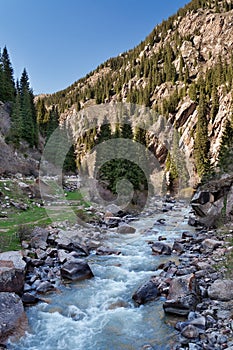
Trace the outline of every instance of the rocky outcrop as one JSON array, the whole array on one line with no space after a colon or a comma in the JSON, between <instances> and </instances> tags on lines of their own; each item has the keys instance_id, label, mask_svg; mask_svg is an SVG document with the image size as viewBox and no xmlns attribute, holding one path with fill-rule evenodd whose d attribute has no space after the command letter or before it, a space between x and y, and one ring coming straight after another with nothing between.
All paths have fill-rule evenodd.
<instances>
[{"instance_id":1,"label":"rocky outcrop","mask_svg":"<svg viewBox=\"0 0 233 350\"><path fill-rule=\"evenodd\" d=\"M133 75L121 86L121 93L111 91L110 96L105 102L121 101L126 102L129 98L129 94L139 88L149 87L149 81L146 77L135 74L135 67L145 60L148 64L152 64L154 55L165 51L167 46L179 52L172 63L178 76L180 72L181 56L189 73L188 81L184 84L184 79L178 81L174 84L170 81L162 82L149 92L150 104L154 107L160 106L159 110L163 115L163 106L174 94L175 90L182 94L185 85L186 91L184 96L169 115L169 121L171 125L176 127L181 135L181 140L180 144L187 160L187 167L189 172L191 185L197 184L198 179L194 165L193 153L194 147L194 137L198 114L198 101L192 100L189 96L189 89L191 82L196 82L201 75L205 77L205 72L216 65L220 57L226 58L230 63L230 55L233 47L232 36L233 38L232 11L216 11L214 2L211 9L203 8L185 12L185 15L179 16L173 22L169 23L169 27L174 29L167 30L166 35L156 32L154 39L147 40L140 46L140 50L135 50L133 61L127 56L127 66L121 65L121 61L124 62L124 55L117 58L119 70L112 69L109 63L104 64L104 68L94 71L86 81L78 82L72 87L68 89L69 93L64 97L68 106L72 92L87 87L89 82L95 84L101 70L105 79L105 72L112 82L113 86L118 84L118 76L127 69ZM208 113L208 128L210 144L210 152L211 164L216 164L223 130L227 119L231 113L231 103L232 99L231 92L227 92L223 84L217 87L218 110L214 118L210 118ZM156 156L160 164L164 164L168 150L165 142L160 142L157 135L150 133L150 149ZM76 110L75 104L62 114L61 119L69 119L74 130L78 128L82 118ZM92 99L81 103L82 107L94 106L96 102ZM163 72L164 62L160 58L157 70ZM208 106L209 111L213 101L209 101ZM181 40L177 45L178 34ZM155 40L161 37L164 40ZM183 79L185 72L183 70Z\"/></svg>"},{"instance_id":2,"label":"rocky outcrop","mask_svg":"<svg viewBox=\"0 0 233 350\"><path fill-rule=\"evenodd\" d=\"M15 340L22 336L26 330L28 325L27 320L26 313L25 315L23 304L19 296L14 293L0 292L0 343L4 343L7 339L12 338L12 340Z\"/></svg>"},{"instance_id":3,"label":"rocky outcrop","mask_svg":"<svg viewBox=\"0 0 233 350\"><path fill-rule=\"evenodd\" d=\"M233 175L224 175L223 177L217 180L213 180L204 185L199 188L193 197L191 201L191 205L197 217L197 221L202 224L208 227L215 226L225 220L232 221L233 215Z\"/></svg>"}]
</instances>

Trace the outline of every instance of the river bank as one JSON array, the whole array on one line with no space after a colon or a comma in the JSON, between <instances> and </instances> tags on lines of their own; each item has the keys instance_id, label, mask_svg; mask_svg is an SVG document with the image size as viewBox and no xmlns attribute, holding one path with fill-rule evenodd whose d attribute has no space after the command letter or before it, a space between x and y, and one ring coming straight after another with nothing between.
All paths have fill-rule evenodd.
<instances>
[{"instance_id":1,"label":"river bank","mask_svg":"<svg viewBox=\"0 0 233 350\"><path fill-rule=\"evenodd\" d=\"M128 343L124 345L128 349L223 349L232 347L232 290L229 280L225 280L223 263L228 249L224 240L216 231L192 228L187 225L188 211L186 204L178 201L160 201L156 200L146 213L136 220L128 216L116 213L102 215L102 226L84 228L77 225L71 228L62 229L58 227L40 228L34 229L30 242L23 242L23 262L22 273L26 275L26 280L19 282L17 292L20 296L29 316L29 323L36 322L44 337L46 332L35 319L40 310L45 310L46 319L52 315L50 322L53 322L54 313L59 320L75 322L75 327L79 326L85 338L86 332L83 328L87 321L100 336L96 338L98 349L107 349L108 340L103 340L109 336L105 329L111 322L111 338L114 343L113 349L122 349L121 337L113 338L117 328L117 322L111 318L113 312L118 313L118 321L131 323L135 329L133 341L131 334L123 334ZM94 304L95 318L90 316L88 306L77 308L69 301L74 290L79 293L79 302L92 291L96 294L101 290L100 300ZM7 343L8 349L32 349L36 341L31 334L32 345L27 339L17 343ZM57 305L61 295L66 295L69 312ZM76 345L75 349L92 349L90 345ZM140 317L151 320L142 328ZM157 307L162 315L158 320L154 313ZM2 266L7 259L7 255L0 255ZM104 323L99 329L95 323L94 319ZM47 344L46 349L55 349L54 344ZM12 289L16 286L14 278L12 278ZM65 332L73 332L68 326ZM160 329L160 334L156 335L156 329ZM89 295L90 299L93 304L93 295ZM32 303L37 305L28 308ZM151 327L149 334L146 328ZM124 323L126 333L128 328ZM131 326L127 332L132 332ZM181 315L183 320L178 322ZM9 267L12 273L13 266ZM102 283L107 283L104 288ZM19 266L15 269L19 272ZM57 349L63 348L57 345Z\"/></svg>"}]
</instances>

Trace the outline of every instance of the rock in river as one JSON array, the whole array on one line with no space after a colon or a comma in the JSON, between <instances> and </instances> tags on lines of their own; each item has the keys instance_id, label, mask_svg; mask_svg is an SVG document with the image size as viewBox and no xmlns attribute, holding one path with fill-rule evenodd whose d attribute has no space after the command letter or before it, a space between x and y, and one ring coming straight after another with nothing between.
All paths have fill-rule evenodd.
<instances>
[{"instance_id":1,"label":"rock in river","mask_svg":"<svg viewBox=\"0 0 233 350\"><path fill-rule=\"evenodd\" d=\"M133 227L127 224L122 224L124 225L119 226L117 230L118 233L125 234L135 233L136 229Z\"/></svg>"},{"instance_id":2,"label":"rock in river","mask_svg":"<svg viewBox=\"0 0 233 350\"><path fill-rule=\"evenodd\" d=\"M160 293L155 283L151 280L145 283L137 289L137 291L133 294L132 298L136 303L140 305L150 301L155 300L159 295L160 297Z\"/></svg>"},{"instance_id":3,"label":"rock in river","mask_svg":"<svg viewBox=\"0 0 233 350\"><path fill-rule=\"evenodd\" d=\"M90 268L88 264L84 261L80 259L75 259L77 260L71 260L65 263L61 268L61 277L65 279L68 279L74 281L83 280L89 278L94 277L93 273Z\"/></svg>"},{"instance_id":4,"label":"rock in river","mask_svg":"<svg viewBox=\"0 0 233 350\"><path fill-rule=\"evenodd\" d=\"M164 243L160 242L157 242L152 245L152 250L154 254L163 255L171 255L172 251L171 247L168 245Z\"/></svg>"}]
</instances>

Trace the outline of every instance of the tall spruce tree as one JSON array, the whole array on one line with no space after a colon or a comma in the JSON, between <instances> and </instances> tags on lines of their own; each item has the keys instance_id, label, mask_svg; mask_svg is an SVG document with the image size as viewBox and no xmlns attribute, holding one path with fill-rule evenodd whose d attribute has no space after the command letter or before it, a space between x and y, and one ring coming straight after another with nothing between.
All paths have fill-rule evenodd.
<instances>
[{"instance_id":1,"label":"tall spruce tree","mask_svg":"<svg viewBox=\"0 0 233 350\"><path fill-rule=\"evenodd\" d=\"M4 102L3 101L4 99L4 95L3 82L3 67L1 61L1 52L0 54L0 101Z\"/></svg>"},{"instance_id":2,"label":"tall spruce tree","mask_svg":"<svg viewBox=\"0 0 233 350\"><path fill-rule=\"evenodd\" d=\"M226 122L223 134L222 135L221 142L218 159L218 165L221 171L226 172L232 172L233 170L233 112L230 120L229 118Z\"/></svg>"},{"instance_id":3,"label":"tall spruce tree","mask_svg":"<svg viewBox=\"0 0 233 350\"><path fill-rule=\"evenodd\" d=\"M28 75L26 71L26 69L24 69L21 77L19 87L21 98L21 104L22 126L22 138L28 142L28 143L31 147L35 145L37 145L38 139L38 130L36 116L36 112L34 104L34 98L32 90L31 91Z\"/></svg>"},{"instance_id":4,"label":"tall spruce tree","mask_svg":"<svg viewBox=\"0 0 233 350\"><path fill-rule=\"evenodd\" d=\"M2 82L1 93L0 99L4 102L14 102L16 90L15 89L15 84L13 74L13 70L12 66L7 49L8 48L4 47L1 57L1 66L2 64L1 73L2 77L1 78Z\"/></svg>"},{"instance_id":5,"label":"tall spruce tree","mask_svg":"<svg viewBox=\"0 0 233 350\"><path fill-rule=\"evenodd\" d=\"M12 107L11 120L11 126L7 139L11 142L17 147L19 146L20 141L22 137L22 123L21 102L21 97L19 89L19 85L18 80L16 85L17 87L17 91L15 101Z\"/></svg>"}]
</instances>

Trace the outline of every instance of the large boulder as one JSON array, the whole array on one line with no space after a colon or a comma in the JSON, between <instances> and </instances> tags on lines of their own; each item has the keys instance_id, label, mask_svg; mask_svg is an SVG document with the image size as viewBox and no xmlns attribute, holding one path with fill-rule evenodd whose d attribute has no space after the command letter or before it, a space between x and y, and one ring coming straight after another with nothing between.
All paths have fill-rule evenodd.
<instances>
[{"instance_id":1,"label":"large boulder","mask_svg":"<svg viewBox=\"0 0 233 350\"><path fill-rule=\"evenodd\" d=\"M13 292L21 294L23 290L25 279L25 274L26 264L20 251L11 251L9 252L5 252L0 254L0 292Z\"/></svg>"},{"instance_id":2,"label":"large boulder","mask_svg":"<svg viewBox=\"0 0 233 350\"><path fill-rule=\"evenodd\" d=\"M222 301L231 301L233 298L233 280L225 279L224 280L218 279L208 288L208 296L212 299Z\"/></svg>"},{"instance_id":3,"label":"large boulder","mask_svg":"<svg viewBox=\"0 0 233 350\"><path fill-rule=\"evenodd\" d=\"M48 230L40 227L35 227L32 232L31 235L31 239L30 244L32 248L36 248L45 249L47 248L47 240L49 232Z\"/></svg>"},{"instance_id":4,"label":"large boulder","mask_svg":"<svg viewBox=\"0 0 233 350\"><path fill-rule=\"evenodd\" d=\"M79 254L79 256L85 256L89 255L89 251L88 251L87 247L82 244L80 244L76 242L68 242L64 240L63 243L58 243L58 248L61 249L65 250L69 252L75 252Z\"/></svg>"},{"instance_id":5,"label":"large boulder","mask_svg":"<svg viewBox=\"0 0 233 350\"><path fill-rule=\"evenodd\" d=\"M225 243L220 241L213 239L208 238L204 240L201 244L201 249L204 251L212 251L217 248L221 246L221 245Z\"/></svg>"},{"instance_id":6,"label":"large boulder","mask_svg":"<svg viewBox=\"0 0 233 350\"><path fill-rule=\"evenodd\" d=\"M175 278L170 283L168 296L163 306L165 312L174 314L179 315L188 315L190 311L194 311L198 302L198 288L196 279L194 274L187 275Z\"/></svg>"},{"instance_id":7,"label":"large boulder","mask_svg":"<svg viewBox=\"0 0 233 350\"><path fill-rule=\"evenodd\" d=\"M157 242L152 245L152 250L154 254L159 255L171 255L172 251L171 247L167 244L161 242Z\"/></svg>"},{"instance_id":8,"label":"large boulder","mask_svg":"<svg viewBox=\"0 0 233 350\"><path fill-rule=\"evenodd\" d=\"M91 270L90 266L84 261L80 259L75 259L77 260L71 260L66 262L61 268L61 277L68 280L77 281L86 279L94 277L93 273Z\"/></svg>"},{"instance_id":9,"label":"large boulder","mask_svg":"<svg viewBox=\"0 0 233 350\"><path fill-rule=\"evenodd\" d=\"M200 224L203 224L208 227L215 226L223 219L226 220L232 220L233 216L233 175L225 175L219 179L210 181L198 189L191 201L191 205L198 219L197 219Z\"/></svg>"},{"instance_id":10,"label":"large boulder","mask_svg":"<svg viewBox=\"0 0 233 350\"><path fill-rule=\"evenodd\" d=\"M19 296L14 293L0 292L0 343L4 343L10 336L14 340L18 339L19 337L23 335L26 330L28 325L27 320L26 313L25 315L23 304Z\"/></svg>"},{"instance_id":11,"label":"large boulder","mask_svg":"<svg viewBox=\"0 0 233 350\"><path fill-rule=\"evenodd\" d=\"M139 287L133 295L132 298L138 305L144 304L147 302L155 300L157 297L161 295L159 290L158 289L156 284L151 280Z\"/></svg>"}]
</instances>

